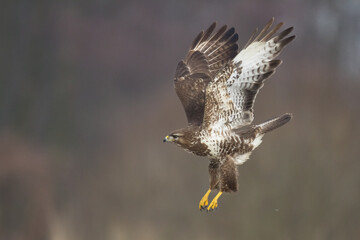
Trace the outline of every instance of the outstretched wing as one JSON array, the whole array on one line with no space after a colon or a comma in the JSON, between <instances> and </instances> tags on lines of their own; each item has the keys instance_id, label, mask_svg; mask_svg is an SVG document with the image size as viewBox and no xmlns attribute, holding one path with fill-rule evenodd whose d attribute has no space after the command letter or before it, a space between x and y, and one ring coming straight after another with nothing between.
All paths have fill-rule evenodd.
<instances>
[{"instance_id":1,"label":"outstretched wing","mask_svg":"<svg viewBox=\"0 0 360 240\"><path fill-rule=\"evenodd\" d=\"M177 94L181 101L186 113L187 119L189 124L200 125L203 121L205 101L205 90L209 82L213 79L217 72L221 69L236 56L238 47L237 45L238 35L235 33L234 28L228 30L226 25L220 28L217 32L213 33L217 23L213 23L205 32L200 32L198 36L193 40L192 46L185 59L179 62L175 74L175 89Z\"/></svg>"},{"instance_id":2,"label":"outstretched wing","mask_svg":"<svg viewBox=\"0 0 360 240\"><path fill-rule=\"evenodd\" d=\"M215 78L209 85L206 90L206 102L204 120L205 125L221 126L225 125L231 128L249 125L253 120L253 107L256 96L261 87L264 85L264 81L270 77L281 63L281 60L274 60L285 46L296 37L294 36L287 37L293 28L289 28L274 36L274 35L284 23L280 23L270 30L269 30L274 20L275 19L271 19L261 32L255 38L256 32L252 36L244 48Z\"/></svg>"}]
</instances>

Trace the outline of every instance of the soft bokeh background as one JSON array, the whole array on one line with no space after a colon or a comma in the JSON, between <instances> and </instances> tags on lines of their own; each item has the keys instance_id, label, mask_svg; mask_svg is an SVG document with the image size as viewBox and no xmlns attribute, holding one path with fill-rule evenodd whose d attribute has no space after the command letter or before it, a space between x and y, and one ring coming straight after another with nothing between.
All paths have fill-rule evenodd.
<instances>
[{"instance_id":1,"label":"soft bokeh background","mask_svg":"<svg viewBox=\"0 0 360 240\"><path fill-rule=\"evenodd\" d=\"M0 2L0 239L12 240L123 239L357 239L360 235L360 148L359 144L360 90L360 2L356 0L341 1L321 0L259 1L121 1L117 0L65 1L32 1L21 0ZM186 125L185 115L173 89L173 76L178 60L183 58L193 39L201 29L207 28L213 21L235 27L240 36L239 45L243 46L255 28L263 26L272 16L290 26L294 26L297 37L280 56L285 62L262 90L256 101L256 123L286 112L294 112L294 118L288 125L267 135L261 147L254 152L249 162L239 168L240 192L222 196L218 210L210 214L198 212L198 202L208 187L207 159L193 156L172 145L162 143L163 138L168 132Z\"/></svg>"}]
</instances>

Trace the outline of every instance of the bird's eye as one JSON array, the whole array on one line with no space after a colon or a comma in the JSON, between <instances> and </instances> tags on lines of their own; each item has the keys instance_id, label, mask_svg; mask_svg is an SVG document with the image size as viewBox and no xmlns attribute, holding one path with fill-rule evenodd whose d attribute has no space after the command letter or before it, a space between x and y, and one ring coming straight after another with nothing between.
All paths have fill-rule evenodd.
<instances>
[{"instance_id":1,"label":"bird's eye","mask_svg":"<svg viewBox=\"0 0 360 240\"><path fill-rule=\"evenodd\" d=\"M175 139L177 139L179 137L176 135L170 135Z\"/></svg>"}]
</instances>

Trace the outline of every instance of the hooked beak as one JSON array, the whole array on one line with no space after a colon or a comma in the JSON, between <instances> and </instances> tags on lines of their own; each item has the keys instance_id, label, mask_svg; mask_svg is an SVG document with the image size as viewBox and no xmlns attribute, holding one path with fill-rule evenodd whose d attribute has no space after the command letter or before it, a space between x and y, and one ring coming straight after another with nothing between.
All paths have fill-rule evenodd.
<instances>
[{"instance_id":1,"label":"hooked beak","mask_svg":"<svg viewBox=\"0 0 360 240\"><path fill-rule=\"evenodd\" d=\"M167 136L166 136L163 141L163 143L168 142L172 141L171 140L171 137Z\"/></svg>"}]
</instances>

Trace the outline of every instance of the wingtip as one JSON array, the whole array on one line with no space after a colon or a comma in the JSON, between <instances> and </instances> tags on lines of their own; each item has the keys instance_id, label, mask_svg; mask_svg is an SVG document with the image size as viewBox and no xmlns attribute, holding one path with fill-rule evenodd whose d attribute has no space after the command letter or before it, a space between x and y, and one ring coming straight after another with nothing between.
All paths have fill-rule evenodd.
<instances>
[{"instance_id":1,"label":"wingtip","mask_svg":"<svg viewBox=\"0 0 360 240\"><path fill-rule=\"evenodd\" d=\"M282 40L281 41L281 46L285 46L289 43L295 39L295 35L288 37Z\"/></svg>"},{"instance_id":2,"label":"wingtip","mask_svg":"<svg viewBox=\"0 0 360 240\"><path fill-rule=\"evenodd\" d=\"M208 32L208 30L211 34L216 27L217 25L217 23L215 20L208 28L206 31Z\"/></svg>"},{"instance_id":3,"label":"wingtip","mask_svg":"<svg viewBox=\"0 0 360 240\"><path fill-rule=\"evenodd\" d=\"M273 16L268 22L267 24L271 24L269 25L273 24L274 20L275 22L275 17Z\"/></svg>"},{"instance_id":4,"label":"wingtip","mask_svg":"<svg viewBox=\"0 0 360 240\"><path fill-rule=\"evenodd\" d=\"M290 27L286 29L279 34L279 37L280 35L284 37L293 31L294 27Z\"/></svg>"},{"instance_id":5,"label":"wingtip","mask_svg":"<svg viewBox=\"0 0 360 240\"><path fill-rule=\"evenodd\" d=\"M225 34L233 35L235 32L235 28L233 27L231 27Z\"/></svg>"}]
</instances>

